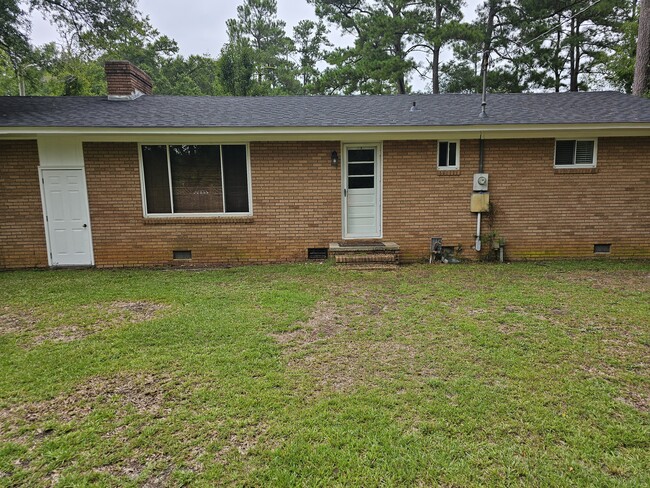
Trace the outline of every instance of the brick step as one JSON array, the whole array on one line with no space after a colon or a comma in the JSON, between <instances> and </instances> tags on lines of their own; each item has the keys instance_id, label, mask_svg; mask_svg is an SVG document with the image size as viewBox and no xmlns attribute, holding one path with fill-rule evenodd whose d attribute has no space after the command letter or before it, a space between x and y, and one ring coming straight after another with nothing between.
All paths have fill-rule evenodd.
<instances>
[{"instance_id":1,"label":"brick step","mask_svg":"<svg viewBox=\"0 0 650 488\"><path fill-rule=\"evenodd\" d=\"M375 271L379 270L388 271L393 271L398 269L398 265L394 263L393 264L389 263L338 263L337 268L341 270L369 271Z\"/></svg>"},{"instance_id":2,"label":"brick step","mask_svg":"<svg viewBox=\"0 0 650 488\"><path fill-rule=\"evenodd\" d=\"M340 254L335 256L335 261L337 264L356 263L389 263L393 264L397 262L397 256L393 253L389 254L383 253L364 254L358 253L360 254Z\"/></svg>"}]
</instances>

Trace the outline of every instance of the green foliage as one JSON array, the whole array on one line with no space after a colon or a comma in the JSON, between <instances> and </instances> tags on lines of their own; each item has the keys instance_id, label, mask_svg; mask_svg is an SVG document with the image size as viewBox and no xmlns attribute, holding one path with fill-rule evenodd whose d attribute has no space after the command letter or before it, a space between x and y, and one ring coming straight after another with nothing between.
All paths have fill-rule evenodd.
<instances>
[{"instance_id":1,"label":"green foliage","mask_svg":"<svg viewBox=\"0 0 650 488\"><path fill-rule=\"evenodd\" d=\"M408 93L413 77L426 79L432 92L481 92L481 60L485 47L489 53L488 90L495 92L516 92L530 90L583 90L612 86L629 92L634 69L637 23L634 0L601 0L592 4L573 0L485 0L479 7L477 20L470 24L462 21L463 0L307 0L314 5L319 21L301 20L288 36L285 22L277 16L277 0L241 0L236 17L226 22L229 38L216 60L208 56L180 56L177 43L154 28L147 17L137 10L137 0L8 0L0 4L0 94L15 95L23 88L28 95L100 95L106 92L102 63L109 59L127 59L152 76L155 93L191 95L271 95L336 93L351 94ZM57 27L63 41L60 45L31 46L28 38L30 9L41 13ZM327 37L332 26L353 39L351 45L333 48ZM442 65L440 52L452 45L455 59Z\"/></svg>"},{"instance_id":2,"label":"green foliage","mask_svg":"<svg viewBox=\"0 0 650 488\"><path fill-rule=\"evenodd\" d=\"M247 96L255 94L256 82L254 78L255 70L254 51L247 39L237 39L225 45L221 52L220 58L218 62L218 77L225 94L233 96Z\"/></svg>"},{"instance_id":3,"label":"green foliage","mask_svg":"<svg viewBox=\"0 0 650 488\"><path fill-rule=\"evenodd\" d=\"M301 20L294 28L294 36L293 40L296 53L298 57L298 76L301 82L303 93L311 94L319 91L317 84L320 74L317 64L324 61L325 57L324 47L332 47L327 37L328 31L323 22L315 22L311 20Z\"/></svg>"},{"instance_id":4,"label":"green foliage","mask_svg":"<svg viewBox=\"0 0 650 488\"><path fill-rule=\"evenodd\" d=\"M409 55L414 45L411 41L423 19L419 8L420 2L407 3L402 0L310 0L315 6L319 17L338 26L344 32L354 36L354 44L350 47L337 48L327 56L327 60L332 66L325 71L322 84L327 91L341 91L345 93L387 93L391 92L404 93L408 91L408 76L416 68L416 63Z\"/></svg>"},{"instance_id":5,"label":"green foliage","mask_svg":"<svg viewBox=\"0 0 650 488\"><path fill-rule=\"evenodd\" d=\"M237 7L237 18L226 21L229 38L229 44L242 54L235 55L233 59L241 58L247 48L241 43L246 40L252 49L244 55L252 54L256 84L255 91L259 94L291 94L299 92L299 84L296 78L296 69L290 58L294 50L293 40L287 36L285 31L286 23L277 17L277 0L244 0L243 4ZM245 73L245 66L241 68Z\"/></svg>"}]
</instances>

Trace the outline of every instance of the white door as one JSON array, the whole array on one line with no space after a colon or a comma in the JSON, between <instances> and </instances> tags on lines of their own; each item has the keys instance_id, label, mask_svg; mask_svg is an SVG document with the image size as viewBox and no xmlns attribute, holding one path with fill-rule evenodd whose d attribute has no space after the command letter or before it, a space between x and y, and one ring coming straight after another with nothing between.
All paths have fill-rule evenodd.
<instances>
[{"instance_id":1,"label":"white door","mask_svg":"<svg viewBox=\"0 0 650 488\"><path fill-rule=\"evenodd\" d=\"M82 169L42 169L43 195L51 265L56 266L80 266L92 264L92 249L90 233L87 196L84 173Z\"/></svg>"},{"instance_id":2,"label":"white door","mask_svg":"<svg viewBox=\"0 0 650 488\"><path fill-rule=\"evenodd\" d=\"M344 238L381 238L381 161L379 145L346 145L344 149L345 158L343 179L344 213Z\"/></svg>"}]
</instances>

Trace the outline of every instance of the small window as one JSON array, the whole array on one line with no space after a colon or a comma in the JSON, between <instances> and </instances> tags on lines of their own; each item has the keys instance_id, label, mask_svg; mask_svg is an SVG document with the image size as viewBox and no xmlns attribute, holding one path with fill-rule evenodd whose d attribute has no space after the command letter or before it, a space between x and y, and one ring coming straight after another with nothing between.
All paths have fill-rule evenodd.
<instances>
[{"instance_id":1,"label":"small window","mask_svg":"<svg viewBox=\"0 0 650 488\"><path fill-rule=\"evenodd\" d=\"M215 215L231 213L250 213L247 150L246 145L218 145L199 144L195 145L141 145L144 198L146 215L194 215L198 214Z\"/></svg>"},{"instance_id":2,"label":"small window","mask_svg":"<svg viewBox=\"0 0 650 488\"><path fill-rule=\"evenodd\" d=\"M556 140L555 157L555 167L594 167L596 164L596 152L597 144L595 139L587 140Z\"/></svg>"},{"instance_id":3,"label":"small window","mask_svg":"<svg viewBox=\"0 0 650 488\"><path fill-rule=\"evenodd\" d=\"M459 169L460 151L460 145L459 141L438 141L438 169L449 170Z\"/></svg>"}]
</instances>

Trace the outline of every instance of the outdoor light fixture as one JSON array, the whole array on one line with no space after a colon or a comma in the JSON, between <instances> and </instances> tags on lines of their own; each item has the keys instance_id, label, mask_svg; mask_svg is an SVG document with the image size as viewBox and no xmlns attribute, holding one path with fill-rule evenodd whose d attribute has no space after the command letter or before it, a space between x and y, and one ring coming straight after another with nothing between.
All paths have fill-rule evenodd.
<instances>
[{"instance_id":1,"label":"outdoor light fixture","mask_svg":"<svg viewBox=\"0 0 650 488\"><path fill-rule=\"evenodd\" d=\"M331 165L335 167L336 167L338 163L338 155L336 151L332 151L331 156Z\"/></svg>"}]
</instances>

